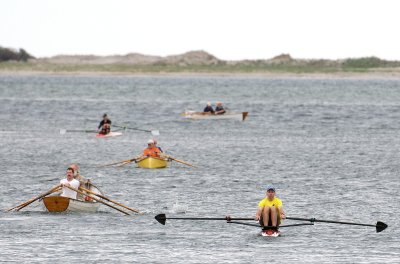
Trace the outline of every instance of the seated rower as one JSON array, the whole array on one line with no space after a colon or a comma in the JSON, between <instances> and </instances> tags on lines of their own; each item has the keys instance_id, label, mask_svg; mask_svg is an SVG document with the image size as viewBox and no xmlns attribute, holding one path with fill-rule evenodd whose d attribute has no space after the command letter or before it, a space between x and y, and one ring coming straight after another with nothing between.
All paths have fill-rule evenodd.
<instances>
[{"instance_id":1,"label":"seated rower","mask_svg":"<svg viewBox=\"0 0 400 264\"><path fill-rule=\"evenodd\" d=\"M275 197L275 189L272 185L267 187L266 197L259 202L257 211L255 219L260 222L261 226L265 229L267 228L277 232L277 231L282 219L285 219L285 215L282 202L279 198Z\"/></svg>"},{"instance_id":2,"label":"seated rower","mask_svg":"<svg viewBox=\"0 0 400 264\"><path fill-rule=\"evenodd\" d=\"M143 150L143 155L141 156L148 157L159 157L161 152L160 149L156 147L153 140L149 140L148 143L148 147Z\"/></svg>"},{"instance_id":3,"label":"seated rower","mask_svg":"<svg viewBox=\"0 0 400 264\"><path fill-rule=\"evenodd\" d=\"M70 189L65 186L67 186L74 187L72 188L78 189L79 187L79 181L75 179L74 178L74 169L69 167L66 172L66 178L61 180L60 183L62 186L62 192L61 196L70 198L75 199L77 199L77 192Z\"/></svg>"},{"instance_id":4,"label":"seated rower","mask_svg":"<svg viewBox=\"0 0 400 264\"><path fill-rule=\"evenodd\" d=\"M213 108L214 107L212 107L210 102L208 102L206 107L204 108L203 112L205 113L209 113L214 114L215 112Z\"/></svg>"},{"instance_id":5,"label":"seated rower","mask_svg":"<svg viewBox=\"0 0 400 264\"><path fill-rule=\"evenodd\" d=\"M159 149L161 153L163 153L163 149L162 151L161 147L157 146L157 141L158 140L154 139L153 138L154 146Z\"/></svg>"},{"instance_id":6,"label":"seated rower","mask_svg":"<svg viewBox=\"0 0 400 264\"><path fill-rule=\"evenodd\" d=\"M79 166L78 164L74 163L70 165L70 168L74 169L74 179L78 180L80 184L78 188L82 187L90 190L90 186L91 184L90 180L85 178L84 176L80 175ZM83 194L78 193L77 195L77 199L80 200L90 200L89 197L82 195Z\"/></svg>"},{"instance_id":7,"label":"seated rower","mask_svg":"<svg viewBox=\"0 0 400 264\"><path fill-rule=\"evenodd\" d=\"M111 127L111 121L106 113L103 115L103 119L100 123L98 127L98 131L99 130L104 126L102 125L109 124Z\"/></svg>"},{"instance_id":8,"label":"seated rower","mask_svg":"<svg viewBox=\"0 0 400 264\"><path fill-rule=\"evenodd\" d=\"M215 113L216 115L220 115L225 114L226 111L225 110L221 102L217 102L217 105L215 109Z\"/></svg>"},{"instance_id":9,"label":"seated rower","mask_svg":"<svg viewBox=\"0 0 400 264\"><path fill-rule=\"evenodd\" d=\"M111 128L110 124L104 124L101 128L99 132L98 133L102 135L106 135L110 133L111 132Z\"/></svg>"}]
</instances>

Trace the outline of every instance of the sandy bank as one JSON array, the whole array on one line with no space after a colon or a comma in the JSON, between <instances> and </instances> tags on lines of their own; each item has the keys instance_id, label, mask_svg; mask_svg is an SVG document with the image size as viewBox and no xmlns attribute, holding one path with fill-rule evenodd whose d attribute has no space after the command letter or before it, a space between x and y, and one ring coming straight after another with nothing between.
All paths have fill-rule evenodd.
<instances>
[{"instance_id":1,"label":"sandy bank","mask_svg":"<svg viewBox=\"0 0 400 264\"><path fill-rule=\"evenodd\" d=\"M383 71L364 72L360 73L356 72L346 72L324 73L302 73L266 72L244 73L230 73L208 72L160 72L156 73L152 72L148 73L144 72L118 72L98 71L94 72L92 71L60 72L38 71L26 71L20 70L16 71L0 70L0 76L66 76L109 77L141 77L139 76L148 77L220 77L235 78L233 77L242 78L267 78L271 79L280 78L328 79L400 79L400 71L381 72Z\"/></svg>"}]
</instances>

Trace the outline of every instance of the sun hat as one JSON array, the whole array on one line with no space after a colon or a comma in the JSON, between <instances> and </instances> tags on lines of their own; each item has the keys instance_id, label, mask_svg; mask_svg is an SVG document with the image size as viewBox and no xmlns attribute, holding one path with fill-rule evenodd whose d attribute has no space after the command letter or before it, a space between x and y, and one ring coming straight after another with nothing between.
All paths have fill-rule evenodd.
<instances>
[{"instance_id":1,"label":"sun hat","mask_svg":"<svg viewBox=\"0 0 400 264\"><path fill-rule=\"evenodd\" d=\"M266 191L270 191L271 190L275 192L275 187L272 185L268 185L266 189L268 190Z\"/></svg>"}]
</instances>

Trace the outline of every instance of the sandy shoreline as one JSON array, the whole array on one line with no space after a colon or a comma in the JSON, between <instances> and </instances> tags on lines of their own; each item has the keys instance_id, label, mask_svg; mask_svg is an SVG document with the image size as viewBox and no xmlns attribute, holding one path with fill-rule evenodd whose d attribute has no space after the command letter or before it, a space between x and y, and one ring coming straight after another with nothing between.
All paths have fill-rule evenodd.
<instances>
[{"instance_id":1,"label":"sandy shoreline","mask_svg":"<svg viewBox=\"0 0 400 264\"><path fill-rule=\"evenodd\" d=\"M400 71L382 72L375 71L371 72L364 72L360 73L356 72L346 72L324 73L298 73L270 72L248 73L232 73L210 72L205 73L203 72L160 72L156 73L150 72L149 73L143 72L111 72L107 71L103 72L99 71L93 71L60 72L38 71L0 71L0 76L64 76L97 77L224 77L231 78L235 77L242 78L264 78L273 79L277 78L314 79L400 79Z\"/></svg>"}]
</instances>

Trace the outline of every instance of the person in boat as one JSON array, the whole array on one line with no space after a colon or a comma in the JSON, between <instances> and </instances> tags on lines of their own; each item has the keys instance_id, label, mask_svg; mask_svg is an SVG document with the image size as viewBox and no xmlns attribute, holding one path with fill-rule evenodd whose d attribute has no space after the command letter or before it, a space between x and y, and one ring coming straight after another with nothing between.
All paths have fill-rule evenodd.
<instances>
[{"instance_id":1,"label":"person in boat","mask_svg":"<svg viewBox=\"0 0 400 264\"><path fill-rule=\"evenodd\" d=\"M73 169L74 169L74 179L78 180L80 182L80 186L87 188L88 185L90 185L90 180L86 179L85 177L81 175L79 169L79 165L75 163L74 163L69 166L69 167Z\"/></svg>"},{"instance_id":2,"label":"person in boat","mask_svg":"<svg viewBox=\"0 0 400 264\"><path fill-rule=\"evenodd\" d=\"M99 124L98 129L100 132L101 130L105 124L106 124L110 125L108 126L111 127L111 123L112 123L107 114L106 112L103 116L103 118Z\"/></svg>"},{"instance_id":3,"label":"person in boat","mask_svg":"<svg viewBox=\"0 0 400 264\"><path fill-rule=\"evenodd\" d=\"M267 186L266 197L259 202L258 206L258 210L257 210L255 219L260 222L260 223L264 230L267 227L272 230L277 231L282 219L285 219L285 213L283 207L282 201L275 196L275 187L271 186Z\"/></svg>"},{"instance_id":4,"label":"person in boat","mask_svg":"<svg viewBox=\"0 0 400 264\"><path fill-rule=\"evenodd\" d=\"M154 139L153 138L154 146L159 149L161 153L163 153L163 149L162 151L161 147L157 146L157 141L158 140Z\"/></svg>"},{"instance_id":5,"label":"person in boat","mask_svg":"<svg viewBox=\"0 0 400 264\"><path fill-rule=\"evenodd\" d=\"M143 155L141 156L148 157L159 157L161 152L159 148L156 147L153 140L151 139L146 143L148 143L148 147L143 150Z\"/></svg>"},{"instance_id":6,"label":"person in boat","mask_svg":"<svg viewBox=\"0 0 400 264\"><path fill-rule=\"evenodd\" d=\"M111 131L111 125L107 123L103 125L98 133L104 135L106 135L110 133Z\"/></svg>"},{"instance_id":7,"label":"person in boat","mask_svg":"<svg viewBox=\"0 0 400 264\"><path fill-rule=\"evenodd\" d=\"M73 169L74 169L74 179L78 180L80 184L79 188L82 187L88 189L90 189L90 185L91 185L90 179L86 179L85 177L81 175L79 169L79 165L75 163L74 163L69 166L69 167ZM79 193L77 195L77 199L80 200L88 200L87 198L89 197L85 196Z\"/></svg>"},{"instance_id":8,"label":"person in boat","mask_svg":"<svg viewBox=\"0 0 400 264\"><path fill-rule=\"evenodd\" d=\"M61 180L60 183L62 186L63 187L62 190L61 196L70 198L75 199L77 199L77 192L74 191L66 187L67 186L74 187L72 188L78 189L80 184L78 180L74 179L74 169L70 167L69 167L66 172L66 178Z\"/></svg>"},{"instance_id":9,"label":"person in boat","mask_svg":"<svg viewBox=\"0 0 400 264\"><path fill-rule=\"evenodd\" d=\"M212 107L210 102L208 102L206 107L204 108L203 112L205 113L209 113L214 114L215 112L213 108L214 107Z\"/></svg>"},{"instance_id":10,"label":"person in boat","mask_svg":"<svg viewBox=\"0 0 400 264\"><path fill-rule=\"evenodd\" d=\"M215 109L215 114L217 115L221 115L226 113L226 112L221 102L217 102L217 105Z\"/></svg>"}]
</instances>

